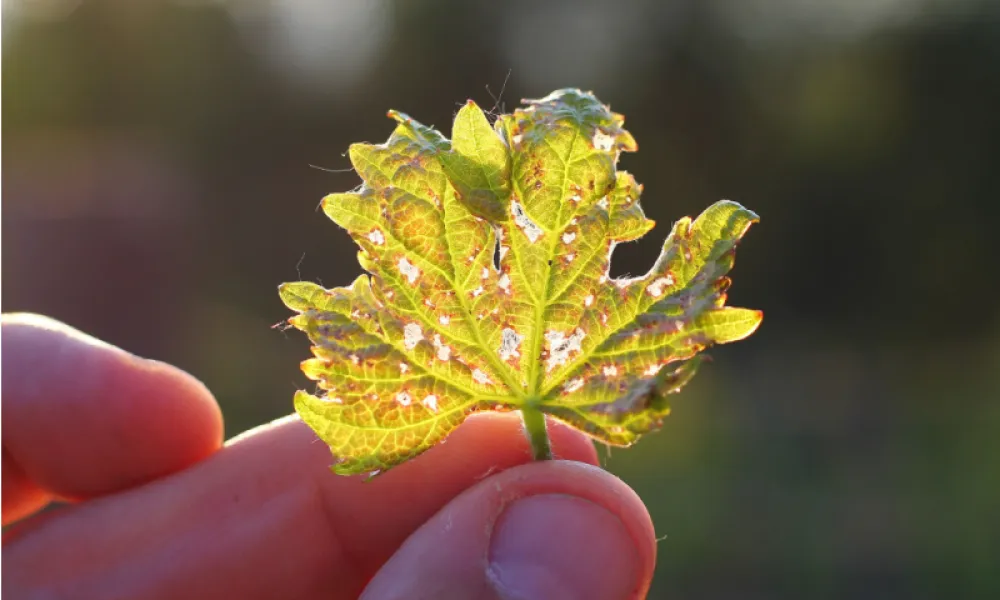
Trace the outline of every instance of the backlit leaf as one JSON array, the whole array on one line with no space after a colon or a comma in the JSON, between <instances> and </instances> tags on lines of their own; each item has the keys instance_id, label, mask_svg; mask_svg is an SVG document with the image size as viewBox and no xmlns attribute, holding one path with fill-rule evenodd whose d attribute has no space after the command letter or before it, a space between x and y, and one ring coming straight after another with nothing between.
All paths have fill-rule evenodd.
<instances>
[{"instance_id":1,"label":"backlit leaf","mask_svg":"<svg viewBox=\"0 0 1000 600\"><path fill-rule=\"evenodd\" d=\"M613 113L591 94L567 88L490 122L471 100L456 115L451 140L403 114L390 111L398 126L385 144L354 144L349 157L364 183L357 191L330 195L323 200L324 212L358 242L360 263L367 272L348 287L327 290L309 282L289 283L280 286L281 299L297 313L289 322L312 340L314 357L302 363L305 374L317 382L318 393L299 392L294 399L297 412L334 451L337 473L350 474L385 470L437 444L473 410L537 409L610 444L627 445L657 426L669 410L665 396L680 390L697 369L702 349L750 336L762 319L759 311L724 306L737 243L758 216L733 201L717 202L696 218L676 221L652 269L640 278L611 279L608 268L615 244L640 238L653 227L638 204L642 188L630 174L615 169L620 152L637 150L621 115Z\"/></svg>"}]
</instances>

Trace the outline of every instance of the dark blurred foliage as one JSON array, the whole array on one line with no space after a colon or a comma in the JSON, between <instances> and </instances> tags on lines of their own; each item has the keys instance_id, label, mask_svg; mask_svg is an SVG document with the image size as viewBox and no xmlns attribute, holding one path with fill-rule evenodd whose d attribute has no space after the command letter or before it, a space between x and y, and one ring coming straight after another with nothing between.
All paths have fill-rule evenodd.
<instances>
[{"instance_id":1,"label":"dark blurred foliage","mask_svg":"<svg viewBox=\"0 0 1000 600\"><path fill-rule=\"evenodd\" d=\"M644 208L660 224L645 240L619 248L614 271L638 273L648 268L671 221L724 197L741 201L764 217L741 247L730 304L765 309L764 325L750 340L711 352L716 359L680 397L662 432L607 457L607 467L633 485L648 504L662 538L653 598L1000 598L1000 331L996 231L1000 215L1000 14L995 3L957 0L547 2L231 2L5 0L3 27L3 309L43 312L143 355L173 362L202 378L219 397L231 435L289 411L293 390L306 384L296 366L308 353L304 336L270 329L288 315L276 296L277 283L301 278L339 286L358 274L353 244L315 208L323 195L359 184L343 153L352 141L385 139L392 128L384 110L394 107L444 129L466 97L490 107L509 73L500 108L568 85L590 89L625 116L642 149L622 161L645 185Z\"/></svg>"}]
</instances>

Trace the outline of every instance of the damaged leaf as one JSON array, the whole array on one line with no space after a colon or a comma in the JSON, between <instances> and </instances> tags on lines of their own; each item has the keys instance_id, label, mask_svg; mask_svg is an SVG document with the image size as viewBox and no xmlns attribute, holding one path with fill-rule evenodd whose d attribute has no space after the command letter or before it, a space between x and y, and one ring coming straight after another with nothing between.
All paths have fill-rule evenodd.
<instances>
[{"instance_id":1,"label":"damaged leaf","mask_svg":"<svg viewBox=\"0 0 1000 600\"><path fill-rule=\"evenodd\" d=\"M386 470L432 447L475 410L522 410L526 417L544 413L611 445L627 445L657 426L669 410L665 396L680 390L695 373L703 348L746 338L760 325L760 311L724 306L737 243L758 216L734 202L719 201L696 218L676 221L652 269L640 277L613 280L608 271L615 244L640 238L654 226L638 205L642 188L629 173L615 169L620 153L638 149L622 118L589 93L566 88L500 117L492 124L471 100L456 115L451 139L399 112L388 113L398 124L385 144L353 144L349 158L365 184L356 191L326 196L323 211L357 241L361 266L368 272L347 287L328 289L306 282L282 284L280 298L297 314L288 321L312 340L314 357L303 362L304 374L317 382L318 393L297 392L295 410L334 451L337 473L352 474Z\"/></svg>"}]
</instances>

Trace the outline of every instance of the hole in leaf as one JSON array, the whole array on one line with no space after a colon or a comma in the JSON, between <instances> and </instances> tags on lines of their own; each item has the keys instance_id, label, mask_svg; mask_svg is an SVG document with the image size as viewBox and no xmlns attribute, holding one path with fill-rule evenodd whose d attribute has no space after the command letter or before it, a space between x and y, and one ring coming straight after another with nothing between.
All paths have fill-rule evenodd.
<instances>
[{"instance_id":1,"label":"hole in leaf","mask_svg":"<svg viewBox=\"0 0 1000 600\"><path fill-rule=\"evenodd\" d=\"M647 272L659 253L662 242L654 240L652 244L644 244L642 239L637 241L616 244L611 256L610 277L615 278L637 276Z\"/></svg>"}]
</instances>

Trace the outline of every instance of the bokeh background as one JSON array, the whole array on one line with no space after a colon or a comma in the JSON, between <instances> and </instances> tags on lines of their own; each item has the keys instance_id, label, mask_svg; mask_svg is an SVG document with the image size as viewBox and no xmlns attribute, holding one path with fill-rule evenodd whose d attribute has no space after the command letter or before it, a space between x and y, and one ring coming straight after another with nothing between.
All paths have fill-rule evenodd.
<instances>
[{"instance_id":1,"label":"bokeh background","mask_svg":"<svg viewBox=\"0 0 1000 600\"><path fill-rule=\"evenodd\" d=\"M277 283L302 278L331 286L347 283L358 273L352 242L316 209L321 196L359 184L344 154L351 141L382 141L393 127L383 114L394 107L448 131L451 117L466 98L503 109L566 85L589 89L625 116L642 149L621 162L645 184L644 210L660 224L645 240L618 248L613 271L639 273L649 267L671 222L722 198L737 199L763 216L740 248L730 303L765 310L764 326L750 340L711 351L715 359L676 401L664 431L606 457L606 467L629 482L648 504L662 539L652 598L998 598L1000 592L1000 312L997 308L1000 204L1000 11L996 2L969 0L695 0L516 2L347 0L3 0L2 309L44 312L137 353L176 363L206 381L224 408L229 436L290 411L293 390L307 385L296 364L308 354L304 335L270 328L289 315L276 296Z\"/></svg>"}]
</instances>

